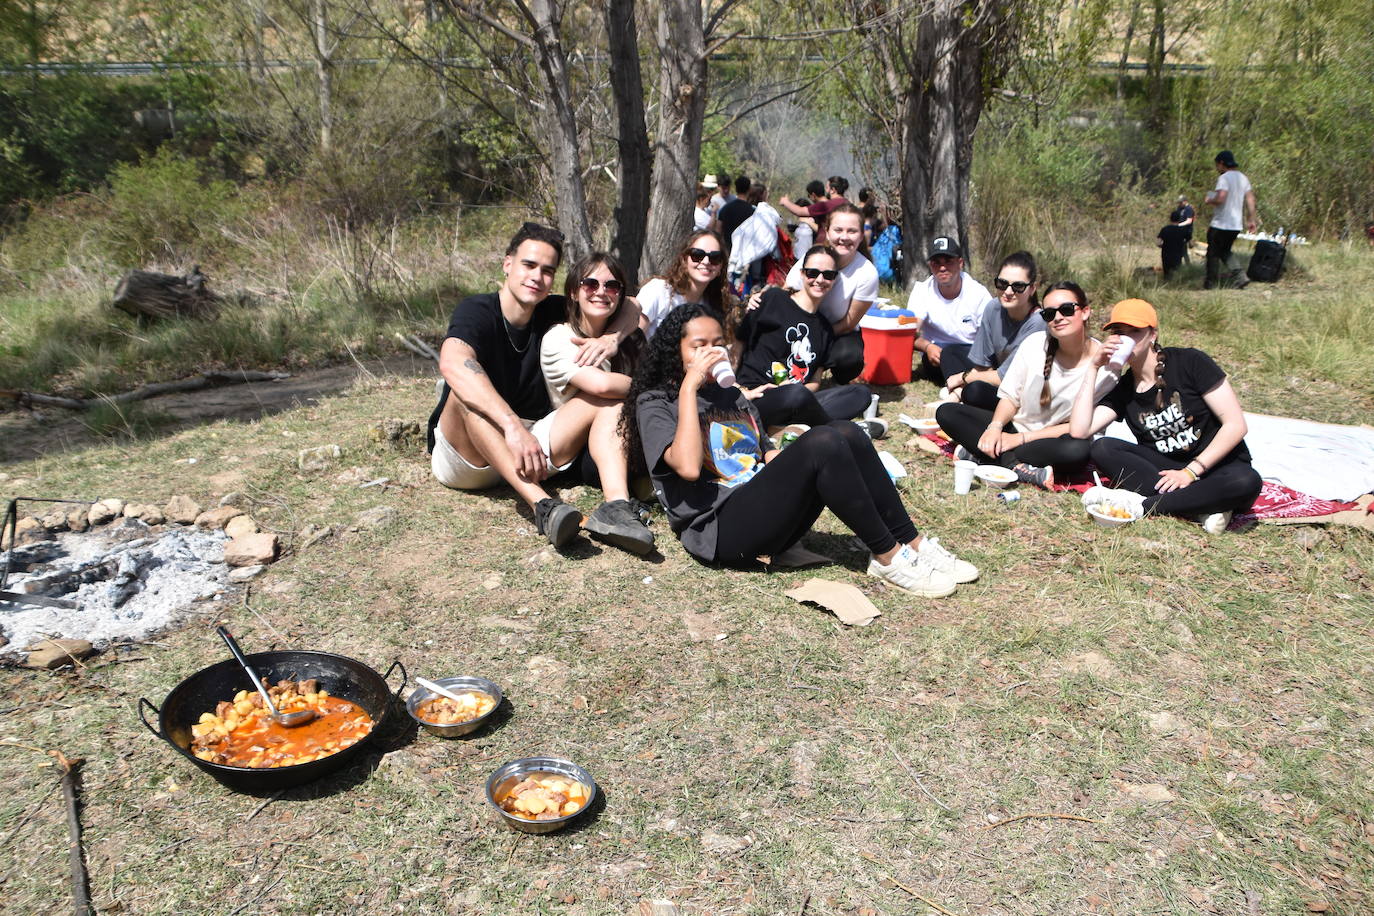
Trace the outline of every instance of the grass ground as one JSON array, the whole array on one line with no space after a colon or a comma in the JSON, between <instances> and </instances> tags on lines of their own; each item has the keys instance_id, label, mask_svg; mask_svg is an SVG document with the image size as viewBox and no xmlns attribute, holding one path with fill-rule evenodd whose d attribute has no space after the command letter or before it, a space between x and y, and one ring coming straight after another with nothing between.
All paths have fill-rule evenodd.
<instances>
[{"instance_id":1,"label":"grass ground","mask_svg":"<svg viewBox=\"0 0 1374 916\"><path fill-rule=\"evenodd\" d=\"M84 821L95 902L102 912L354 912L623 914L660 897L696 914L1368 913L1374 906L1374 543L1365 532L1333 529L1301 542L1291 526L1212 538L1184 522L1156 519L1112 531L1091 526L1072 498L1026 491L1018 504L950 493L948 466L913 448L900 427L887 446L911 472L900 486L919 524L983 568L982 580L942 602L916 602L863 575L863 554L829 514L805 542L840 565L801 572L713 571L690 560L656 517L662 553L642 561L586 541L564 556L550 551L506 491L460 495L433 484L418 446L395 451L372 440L367 427L385 417L423 418L433 398L430 378L388 375L331 398L249 423L222 423L130 440L108 440L4 467L0 491L162 500L184 491L207 503L234 489L255 499L254 515L288 536L312 522L341 529L330 541L288 554L246 593L202 609L156 642L107 653L76 673L0 670L0 911L42 913L68 906L64 819L39 747L87 758ZM504 685L513 711L499 727L456 742L403 733L349 773L269 799L227 792L138 726L133 707L224 655L208 625L224 619L246 645L336 650L383 670L396 657L418 674L478 673ZM1374 392L1368 373L1371 334L1347 340L1333 321L1368 329L1351 300L1374 279L1365 251L1331 251L1308 279L1244 292L1150 291L1164 317L1166 342L1203 345L1231 372L1247 408L1345 422L1369 418ZM595 773L607 802L576 829L540 838L508 833L480 801L484 776L505 759L536 752L567 755ZM855 583L884 613L870 628L849 629L782 592L813 575ZM1139 290L1122 255L1092 265L1096 301ZM295 470L298 449L333 442L345 452L339 467L309 476ZM887 417L931 399L930 387L918 384L883 391ZM400 520L381 530L348 527L362 510L393 506ZM380 477L395 485L359 490L356 480ZM595 491L568 494L590 511Z\"/></svg>"}]
</instances>

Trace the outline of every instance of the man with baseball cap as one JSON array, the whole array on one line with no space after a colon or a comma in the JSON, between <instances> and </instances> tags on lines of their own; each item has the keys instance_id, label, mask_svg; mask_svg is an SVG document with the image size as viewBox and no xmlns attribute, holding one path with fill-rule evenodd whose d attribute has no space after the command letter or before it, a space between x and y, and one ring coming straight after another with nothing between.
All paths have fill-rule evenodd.
<instances>
[{"instance_id":1,"label":"man with baseball cap","mask_svg":"<svg viewBox=\"0 0 1374 916\"><path fill-rule=\"evenodd\" d=\"M964 271L965 264L961 247L955 239L941 235L931 241L927 254L927 262L931 276L913 288L907 307L920 322L915 348L920 355L920 363L913 373L943 386L948 377L974 368L967 356L986 307L993 298L987 289Z\"/></svg>"},{"instance_id":2,"label":"man with baseball cap","mask_svg":"<svg viewBox=\"0 0 1374 916\"><path fill-rule=\"evenodd\" d=\"M1213 206L1214 210L1207 236L1206 273L1204 289L1213 289L1220 283L1223 264L1228 268L1228 279L1235 288L1243 288L1248 282L1242 269L1230 264L1233 243L1242 228L1242 217L1249 216L1244 225L1252 234L1257 228L1257 202L1249 180L1240 170L1231 150L1222 150L1216 155L1214 162L1218 177L1215 188L1206 195L1205 202Z\"/></svg>"}]
</instances>

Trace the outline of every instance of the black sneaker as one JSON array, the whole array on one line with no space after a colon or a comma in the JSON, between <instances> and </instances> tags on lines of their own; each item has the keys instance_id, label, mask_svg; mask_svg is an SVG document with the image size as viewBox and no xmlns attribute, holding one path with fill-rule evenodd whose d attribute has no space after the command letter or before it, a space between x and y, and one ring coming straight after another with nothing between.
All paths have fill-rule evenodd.
<instances>
[{"instance_id":1,"label":"black sneaker","mask_svg":"<svg viewBox=\"0 0 1374 916\"><path fill-rule=\"evenodd\" d=\"M580 511L556 498L545 498L537 502L534 508L536 526L555 548L561 548L570 542L576 535L580 526L582 517Z\"/></svg>"},{"instance_id":2,"label":"black sneaker","mask_svg":"<svg viewBox=\"0 0 1374 916\"><path fill-rule=\"evenodd\" d=\"M875 440L885 438L888 433L889 427L887 422L881 418L861 418L854 421L868 436L871 440Z\"/></svg>"},{"instance_id":3,"label":"black sneaker","mask_svg":"<svg viewBox=\"0 0 1374 916\"><path fill-rule=\"evenodd\" d=\"M599 539L637 555L645 555L653 549L655 541L653 533L648 529L630 500L618 500L604 503L595 510L586 522L586 529Z\"/></svg>"},{"instance_id":4,"label":"black sneaker","mask_svg":"<svg viewBox=\"0 0 1374 916\"><path fill-rule=\"evenodd\" d=\"M1054 484L1052 467L1048 466L1042 467L1034 466L1027 463L1018 463L1012 469L1020 482L1029 484L1041 489L1050 490Z\"/></svg>"}]
</instances>

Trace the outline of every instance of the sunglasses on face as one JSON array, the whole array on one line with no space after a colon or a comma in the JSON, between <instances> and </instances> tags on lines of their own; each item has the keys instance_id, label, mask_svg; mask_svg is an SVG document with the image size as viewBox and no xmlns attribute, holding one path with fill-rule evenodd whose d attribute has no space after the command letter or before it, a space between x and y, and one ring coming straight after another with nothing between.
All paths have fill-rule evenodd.
<instances>
[{"instance_id":1,"label":"sunglasses on face","mask_svg":"<svg viewBox=\"0 0 1374 916\"><path fill-rule=\"evenodd\" d=\"M1031 283L1020 281L1009 281L999 277L993 280L995 288L1000 292L1005 292L1009 287L1015 294L1019 295L1023 293L1030 287Z\"/></svg>"},{"instance_id":2,"label":"sunglasses on face","mask_svg":"<svg viewBox=\"0 0 1374 916\"><path fill-rule=\"evenodd\" d=\"M1056 316L1070 317L1082 306L1078 303L1066 303L1056 307L1045 307L1040 310L1040 314L1043 320L1047 322L1053 321Z\"/></svg>"},{"instance_id":3,"label":"sunglasses on face","mask_svg":"<svg viewBox=\"0 0 1374 916\"><path fill-rule=\"evenodd\" d=\"M832 281L838 276L839 271L835 269L824 269L805 267L800 272L808 279L813 280L822 276L825 280Z\"/></svg>"},{"instance_id":4,"label":"sunglasses on face","mask_svg":"<svg viewBox=\"0 0 1374 916\"><path fill-rule=\"evenodd\" d=\"M699 263L705 260L712 265L719 265L723 262L724 258L723 252L719 250L709 251L700 248L694 247L687 250L687 257L694 263Z\"/></svg>"},{"instance_id":5,"label":"sunglasses on face","mask_svg":"<svg viewBox=\"0 0 1374 916\"><path fill-rule=\"evenodd\" d=\"M611 279L603 281L592 277L585 277L579 282L580 287L589 294L595 293L602 288L608 295L617 296L624 290L624 285L619 280Z\"/></svg>"}]
</instances>

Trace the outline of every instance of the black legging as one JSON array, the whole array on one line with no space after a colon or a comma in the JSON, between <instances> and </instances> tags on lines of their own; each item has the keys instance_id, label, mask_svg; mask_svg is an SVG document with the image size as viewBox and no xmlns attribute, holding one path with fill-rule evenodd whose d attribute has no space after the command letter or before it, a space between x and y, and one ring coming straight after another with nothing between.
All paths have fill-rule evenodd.
<instances>
[{"instance_id":1,"label":"black legging","mask_svg":"<svg viewBox=\"0 0 1374 916\"><path fill-rule=\"evenodd\" d=\"M963 403L946 403L937 408L936 418L943 431L972 454L973 460L983 463L998 464L1009 469L1020 462L1038 467L1051 466L1069 470L1083 466L1088 461L1090 442L1085 439L1076 439L1066 434L1058 437L1037 439L1003 452L996 458L987 455L978 449L978 441L993 419L993 411ZM1010 423L1003 428L1008 432L1017 432Z\"/></svg>"},{"instance_id":2,"label":"black legging","mask_svg":"<svg viewBox=\"0 0 1374 916\"><path fill-rule=\"evenodd\" d=\"M775 457L754 478L736 488L718 508L718 534L715 561L729 563L750 560L762 555L777 555L798 541L827 507L864 542L871 552L878 555L917 538L917 530L867 435L850 421L836 421L810 429Z\"/></svg>"},{"instance_id":3,"label":"black legging","mask_svg":"<svg viewBox=\"0 0 1374 916\"><path fill-rule=\"evenodd\" d=\"M969 358L971 344L949 344L941 346L940 362L938 366L932 364L924 352L920 354L920 359L916 375L943 386L950 376L975 368Z\"/></svg>"},{"instance_id":4,"label":"black legging","mask_svg":"<svg viewBox=\"0 0 1374 916\"><path fill-rule=\"evenodd\" d=\"M960 400L964 404L986 409L990 411L995 410L998 399L998 386L984 381L979 380L965 384L960 391Z\"/></svg>"},{"instance_id":5,"label":"black legging","mask_svg":"<svg viewBox=\"0 0 1374 916\"><path fill-rule=\"evenodd\" d=\"M1241 460L1224 461L1184 488L1161 494L1155 490L1160 471L1184 468L1185 464L1160 453L1151 447L1110 437L1104 437L1091 444L1091 459L1103 473L1111 478L1112 486L1131 490L1145 496L1144 509L1147 514L1166 514L1186 517L1228 511L1241 511L1250 507L1262 489L1262 479L1249 462Z\"/></svg>"},{"instance_id":6,"label":"black legging","mask_svg":"<svg viewBox=\"0 0 1374 916\"><path fill-rule=\"evenodd\" d=\"M839 385L845 385L851 382L862 373L864 366L864 346L861 334L858 330L838 336L831 344L827 359L826 368L830 369L834 382Z\"/></svg>"},{"instance_id":7,"label":"black legging","mask_svg":"<svg viewBox=\"0 0 1374 916\"><path fill-rule=\"evenodd\" d=\"M871 397L870 389L862 384L840 385L813 392L800 384L787 384L767 391L753 402L766 427L783 426L792 423L801 423L811 426L821 426L833 420L848 420L857 417L868 407Z\"/></svg>"}]
</instances>

